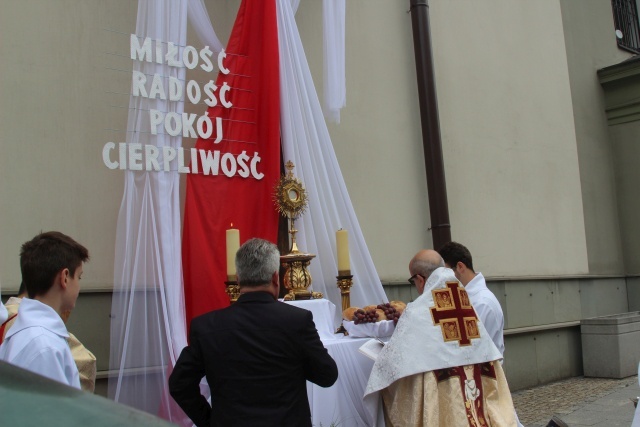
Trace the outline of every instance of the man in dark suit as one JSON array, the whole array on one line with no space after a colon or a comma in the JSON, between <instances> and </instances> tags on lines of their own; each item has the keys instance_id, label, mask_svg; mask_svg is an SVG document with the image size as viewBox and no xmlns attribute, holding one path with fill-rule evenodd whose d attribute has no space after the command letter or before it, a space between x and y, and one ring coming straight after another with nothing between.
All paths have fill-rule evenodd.
<instances>
[{"instance_id":1,"label":"man in dark suit","mask_svg":"<svg viewBox=\"0 0 640 427\"><path fill-rule=\"evenodd\" d=\"M184 348L169 379L170 394L197 426L293 427L312 426L306 388L306 380L328 388L336 381L338 373L336 364L322 344L309 311L278 302L279 284L279 252L275 244L259 239L251 239L239 248L235 259L241 295L236 303L227 308L211 312L193 319L190 331L190 344ZM211 407L200 392L199 383L205 375L211 390Z\"/></svg>"}]
</instances>

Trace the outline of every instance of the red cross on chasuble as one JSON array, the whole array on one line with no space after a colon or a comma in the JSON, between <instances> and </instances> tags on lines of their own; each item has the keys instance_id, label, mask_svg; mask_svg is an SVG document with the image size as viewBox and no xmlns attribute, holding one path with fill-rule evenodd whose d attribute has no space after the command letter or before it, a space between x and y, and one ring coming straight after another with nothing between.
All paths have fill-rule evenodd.
<instances>
[{"instance_id":1,"label":"red cross on chasuble","mask_svg":"<svg viewBox=\"0 0 640 427\"><path fill-rule=\"evenodd\" d=\"M432 290L433 299L435 304L430 310L434 325L440 325L444 341L457 341L461 347L471 345L471 339L480 338L479 330L477 322L478 318L470 303L467 291L456 282L446 282L446 288ZM495 380L496 376L492 361L482 364L454 367L433 371L438 383L451 379L458 379L460 386L460 390L465 407L467 419L470 427L488 426L483 404L484 398L481 376L485 376Z\"/></svg>"},{"instance_id":2,"label":"red cross on chasuble","mask_svg":"<svg viewBox=\"0 0 640 427\"><path fill-rule=\"evenodd\" d=\"M478 318L473 308L470 303L468 295L465 289L460 287L458 282L446 282L446 288L432 290L432 293L435 306L430 309L432 318L434 325L440 325L444 341L458 341L459 345L464 346L470 345L473 338L480 338L479 329L477 323Z\"/></svg>"}]
</instances>

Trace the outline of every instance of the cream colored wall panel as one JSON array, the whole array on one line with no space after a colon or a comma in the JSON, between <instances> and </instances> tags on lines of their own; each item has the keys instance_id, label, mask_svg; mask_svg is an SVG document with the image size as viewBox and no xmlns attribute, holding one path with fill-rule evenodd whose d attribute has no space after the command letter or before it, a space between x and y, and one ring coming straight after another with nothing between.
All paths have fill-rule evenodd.
<instances>
[{"instance_id":1,"label":"cream colored wall panel","mask_svg":"<svg viewBox=\"0 0 640 427\"><path fill-rule=\"evenodd\" d=\"M105 371L109 369L110 346L110 317L112 296L110 292L82 292L79 297L75 308L67 324L68 329L96 356L98 371Z\"/></svg>"},{"instance_id":2,"label":"cream colored wall panel","mask_svg":"<svg viewBox=\"0 0 640 427\"><path fill-rule=\"evenodd\" d=\"M418 250L431 246L430 226L419 114L410 16L407 12L408 2L382 0L346 1L346 68L347 102L341 114L341 123L328 125L333 144L347 188L367 244L379 275L384 281L398 281L407 279L409 261ZM319 96L322 101L322 1L302 1L296 18Z\"/></svg>"},{"instance_id":3,"label":"cream colored wall panel","mask_svg":"<svg viewBox=\"0 0 640 427\"><path fill-rule=\"evenodd\" d=\"M533 335L529 334L510 336L505 337L505 355L503 367L510 389L512 392L520 389L539 384L536 367L537 363L535 351L535 342Z\"/></svg>"},{"instance_id":4,"label":"cream colored wall panel","mask_svg":"<svg viewBox=\"0 0 640 427\"><path fill-rule=\"evenodd\" d=\"M586 279L581 281L580 288L582 312L581 311L582 318L588 318L626 312L629 311L629 305L627 299L627 292L625 278L614 279Z\"/></svg>"},{"instance_id":5,"label":"cream colored wall panel","mask_svg":"<svg viewBox=\"0 0 640 427\"><path fill-rule=\"evenodd\" d=\"M580 281L576 280L527 280L523 281L517 280L504 282L504 291L506 298L501 303L505 317L505 329L545 325L580 320L581 314ZM490 285L494 282L490 280Z\"/></svg>"},{"instance_id":6,"label":"cream colored wall panel","mask_svg":"<svg viewBox=\"0 0 640 427\"><path fill-rule=\"evenodd\" d=\"M621 274L624 268L616 199L613 157L608 131L603 92L596 76L596 70L623 61L632 55L618 48L616 43L611 2L599 0L589 0L578 2L570 0L561 0L561 6L575 123L585 221L586 238L588 249L589 271L593 274Z\"/></svg>"},{"instance_id":7,"label":"cream colored wall panel","mask_svg":"<svg viewBox=\"0 0 640 427\"><path fill-rule=\"evenodd\" d=\"M582 364L578 362L580 350L579 327L548 331L534 334L537 372L538 376L538 383L542 384L566 378L568 373L573 376L582 374Z\"/></svg>"},{"instance_id":8,"label":"cream colored wall panel","mask_svg":"<svg viewBox=\"0 0 640 427\"><path fill-rule=\"evenodd\" d=\"M447 184L453 238L469 246L479 269L495 275L545 275L586 273L588 268L575 132L560 7L557 1L526 1L454 2L442 0L430 2L431 18Z\"/></svg>"},{"instance_id":9,"label":"cream colored wall panel","mask_svg":"<svg viewBox=\"0 0 640 427\"><path fill-rule=\"evenodd\" d=\"M640 226L637 215L640 211L640 199L638 190L640 183L640 168L638 168L638 159L640 159L640 120L629 123L611 126L610 131L615 157L615 165L616 179L618 187L617 198L622 236L625 270L626 274L640 274Z\"/></svg>"},{"instance_id":10,"label":"cream colored wall panel","mask_svg":"<svg viewBox=\"0 0 640 427\"><path fill-rule=\"evenodd\" d=\"M502 307L505 318L505 329L525 327L534 325L533 321L534 317L534 311L538 308L533 306L532 295L539 283L525 281L512 284L508 284L505 290L506 298L505 296L506 305Z\"/></svg>"},{"instance_id":11,"label":"cream colored wall panel","mask_svg":"<svg viewBox=\"0 0 640 427\"><path fill-rule=\"evenodd\" d=\"M107 70L108 65L119 67L123 62L105 52L128 53L128 36L135 19L135 3L120 0L98 1L71 0L61 1L26 0L18 2L2 2L0 9L0 54L4 59L0 66L0 94L2 113L0 117L1 141L3 154L0 158L1 179L0 184L0 278L5 289L17 289L20 282L18 256L20 245L41 231L58 230L72 236L89 248L92 259L86 266L82 286L86 288L110 287L113 279L113 253L116 220L122 194L122 174L107 169L102 162L102 146L114 136L104 130L109 127L125 128L126 124L126 109L110 108L117 101L105 92L109 87L129 91L130 74ZM123 31L124 35L105 32L105 28Z\"/></svg>"},{"instance_id":12,"label":"cream colored wall panel","mask_svg":"<svg viewBox=\"0 0 640 427\"><path fill-rule=\"evenodd\" d=\"M626 280L628 300L629 307L629 311L640 311L640 277L628 277Z\"/></svg>"},{"instance_id":13,"label":"cream colored wall panel","mask_svg":"<svg viewBox=\"0 0 640 427\"><path fill-rule=\"evenodd\" d=\"M582 310L580 295L580 279L571 279L569 280L563 280L553 281L553 285L552 290L554 298L554 320L557 322L565 322L574 321L580 319Z\"/></svg>"},{"instance_id":14,"label":"cream colored wall panel","mask_svg":"<svg viewBox=\"0 0 640 427\"><path fill-rule=\"evenodd\" d=\"M561 379L582 374L582 364L580 334L579 327L573 327L505 337L505 351L504 368L511 392Z\"/></svg>"}]
</instances>

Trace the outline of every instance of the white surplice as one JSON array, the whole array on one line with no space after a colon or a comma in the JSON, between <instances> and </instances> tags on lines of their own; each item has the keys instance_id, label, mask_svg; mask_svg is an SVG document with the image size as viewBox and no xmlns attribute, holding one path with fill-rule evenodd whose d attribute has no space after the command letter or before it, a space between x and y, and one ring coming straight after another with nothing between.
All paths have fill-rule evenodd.
<instances>
[{"instance_id":1,"label":"white surplice","mask_svg":"<svg viewBox=\"0 0 640 427\"><path fill-rule=\"evenodd\" d=\"M5 339L0 347L0 359L20 367L70 386L80 389L80 377L67 340L69 335L62 319L53 308L36 300L23 298L19 308L15 323L6 334Z\"/></svg>"},{"instance_id":2,"label":"white surplice","mask_svg":"<svg viewBox=\"0 0 640 427\"><path fill-rule=\"evenodd\" d=\"M504 318L502 309L496 297L488 288L484 277L481 272L476 275L465 287L474 308L477 314L499 351L503 355L505 350L503 333L504 327Z\"/></svg>"}]
</instances>

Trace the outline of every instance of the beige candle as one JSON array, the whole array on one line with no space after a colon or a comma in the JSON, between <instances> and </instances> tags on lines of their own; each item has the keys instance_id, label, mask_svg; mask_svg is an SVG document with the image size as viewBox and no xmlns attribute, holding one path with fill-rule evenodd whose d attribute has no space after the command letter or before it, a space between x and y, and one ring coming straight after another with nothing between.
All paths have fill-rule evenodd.
<instances>
[{"instance_id":1,"label":"beige candle","mask_svg":"<svg viewBox=\"0 0 640 427\"><path fill-rule=\"evenodd\" d=\"M226 231L226 243L227 265L227 275L230 280L233 277L234 281L236 274L235 259L236 253L240 246L239 242L240 242L239 230L237 229L231 228ZM230 225L233 227L233 224Z\"/></svg>"},{"instance_id":2,"label":"beige candle","mask_svg":"<svg viewBox=\"0 0 640 427\"><path fill-rule=\"evenodd\" d=\"M348 234L347 230L340 229L336 233L337 252L338 264L338 275L350 275L350 258L349 253Z\"/></svg>"}]
</instances>

